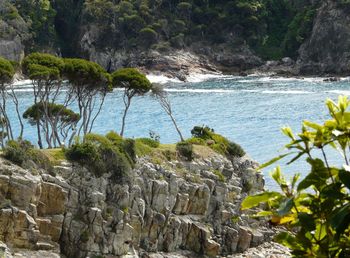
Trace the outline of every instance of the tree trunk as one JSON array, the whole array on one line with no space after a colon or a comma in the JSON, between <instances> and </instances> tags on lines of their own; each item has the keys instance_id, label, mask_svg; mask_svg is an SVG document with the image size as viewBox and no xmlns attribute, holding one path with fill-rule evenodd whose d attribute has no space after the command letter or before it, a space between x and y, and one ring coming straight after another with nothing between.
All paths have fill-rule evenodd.
<instances>
[{"instance_id":1,"label":"tree trunk","mask_svg":"<svg viewBox=\"0 0 350 258\"><path fill-rule=\"evenodd\" d=\"M126 116L131 103L131 99L129 96L126 102L124 102L125 104L125 108L122 120L122 126L121 130L120 135L121 136L123 137L124 133L125 123Z\"/></svg>"},{"instance_id":2,"label":"tree trunk","mask_svg":"<svg viewBox=\"0 0 350 258\"><path fill-rule=\"evenodd\" d=\"M175 128L179 135L182 142L184 141L184 139L180 130L178 127L176 122L173 116L171 115L173 114L169 114L170 117L175 127Z\"/></svg>"}]
</instances>

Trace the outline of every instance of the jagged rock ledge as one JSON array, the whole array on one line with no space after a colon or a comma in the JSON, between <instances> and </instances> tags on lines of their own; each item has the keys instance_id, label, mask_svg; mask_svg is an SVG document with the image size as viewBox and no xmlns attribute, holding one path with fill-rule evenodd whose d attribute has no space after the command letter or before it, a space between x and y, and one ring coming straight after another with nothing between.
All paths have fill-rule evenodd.
<instances>
[{"instance_id":1,"label":"jagged rock ledge","mask_svg":"<svg viewBox=\"0 0 350 258\"><path fill-rule=\"evenodd\" d=\"M224 256L246 251L249 247L255 247L271 239L275 231L264 221L253 219L246 213L240 212L240 203L245 196L263 190L264 184L263 176L255 171L257 164L248 157L228 159L203 146L199 146L195 148L196 158L190 162L179 159L161 162L154 157L139 158L136 166L131 173L129 182L123 184L116 182L108 173L98 178L84 168L64 162L55 168L55 175L39 170L25 170L4 159L0 159L0 241L4 242L16 258L22 254L41 258L44 252L46 257L156 257L152 253L163 252L167 253L180 251L210 257ZM1 245L0 252L11 252Z\"/></svg>"}]
</instances>

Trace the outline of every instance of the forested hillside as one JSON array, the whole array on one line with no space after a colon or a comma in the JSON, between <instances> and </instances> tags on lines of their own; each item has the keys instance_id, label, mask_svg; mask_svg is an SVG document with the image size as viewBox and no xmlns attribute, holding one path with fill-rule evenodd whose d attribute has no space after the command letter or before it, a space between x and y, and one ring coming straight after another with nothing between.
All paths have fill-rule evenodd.
<instances>
[{"instance_id":1,"label":"forested hillside","mask_svg":"<svg viewBox=\"0 0 350 258\"><path fill-rule=\"evenodd\" d=\"M180 49L191 46L195 42L203 42L207 44L214 45L226 43L234 46L247 43L258 55L265 59L278 59L284 56L296 57L298 48L310 33L313 21L319 1L287 0L172 0L54 0L2 0L0 4L0 38L4 39L19 36L26 45L26 52L45 49L55 51L60 50L64 56L80 55L79 50L79 43L85 32L91 30L97 31L95 44L97 48L111 47L126 50L135 49L155 49L162 51L172 48Z\"/></svg>"}]
</instances>

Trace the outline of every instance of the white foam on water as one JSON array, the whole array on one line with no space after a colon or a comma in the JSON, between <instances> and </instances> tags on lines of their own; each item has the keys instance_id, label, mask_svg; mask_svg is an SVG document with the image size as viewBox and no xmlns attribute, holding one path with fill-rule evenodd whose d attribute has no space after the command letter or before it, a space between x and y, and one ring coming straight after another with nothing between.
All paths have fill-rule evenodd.
<instances>
[{"instance_id":1,"label":"white foam on water","mask_svg":"<svg viewBox=\"0 0 350 258\"><path fill-rule=\"evenodd\" d=\"M314 93L309 91L295 90L284 90L286 91L280 90L275 90L277 91L269 90L263 90L265 91L261 91L261 93L266 94L311 94Z\"/></svg>"},{"instance_id":2,"label":"white foam on water","mask_svg":"<svg viewBox=\"0 0 350 258\"><path fill-rule=\"evenodd\" d=\"M170 92L177 92L182 93L180 92L197 93L234 93L238 91L233 90L215 89L165 89L165 91Z\"/></svg>"},{"instance_id":3,"label":"white foam on water","mask_svg":"<svg viewBox=\"0 0 350 258\"><path fill-rule=\"evenodd\" d=\"M350 96L350 90L332 90L328 91L325 91L325 93L328 93L340 95L345 95Z\"/></svg>"},{"instance_id":4,"label":"white foam on water","mask_svg":"<svg viewBox=\"0 0 350 258\"><path fill-rule=\"evenodd\" d=\"M177 79L173 78L170 78L164 75L148 74L146 76L151 83L156 83L163 84L171 82L176 83L181 83L181 81Z\"/></svg>"},{"instance_id":5,"label":"white foam on water","mask_svg":"<svg viewBox=\"0 0 350 258\"><path fill-rule=\"evenodd\" d=\"M17 87L20 86L27 86L32 84L32 81L30 80L18 80L17 82L16 80L13 84L13 86Z\"/></svg>"},{"instance_id":6,"label":"white foam on water","mask_svg":"<svg viewBox=\"0 0 350 258\"><path fill-rule=\"evenodd\" d=\"M205 81L212 79L221 79L234 78L234 76L230 76L224 75L220 73L214 73L204 74L196 73L192 73L187 77L187 81L191 83L197 83Z\"/></svg>"}]
</instances>

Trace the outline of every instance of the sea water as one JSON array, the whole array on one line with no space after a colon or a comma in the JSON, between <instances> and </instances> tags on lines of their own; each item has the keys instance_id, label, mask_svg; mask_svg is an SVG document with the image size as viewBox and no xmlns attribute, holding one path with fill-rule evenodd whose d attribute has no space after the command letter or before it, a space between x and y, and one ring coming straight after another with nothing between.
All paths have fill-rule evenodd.
<instances>
[{"instance_id":1,"label":"sea water","mask_svg":"<svg viewBox=\"0 0 350 258\"><path fill-rule=\"evenodd\" d=\"M251 76L245 77L223 76L191 76L191 82L183 83L163 77L150 76L151 80L159 83L163 83L169 95L175 118L185 137L190 137L190 130L197 125L206 125L235 142L239 143L254 160L263 163L281 153L284 145L289 141L280 131L281 126L289 126L296 132L300 132L302 120L321 122L328 118L327 110L324 104L327 98L336 100L339 94L350 95L350 84L349 79L345 78L338 82L324 82L323 78L307 78L303 79L289 78L271 78L267 76ZM174 143L180 140L170 120L156 100L149 95L142 97L134 97L126 121L125 136L131 138L148 137L150 131L156 132L160 137L161 143ZM111 130L119 132L124 105L122 99L122 90L115 90L107 96L103 109L95 124L93 131L104 134ZM30 80L16 83L16 89L20 104L21 113L32 104L32 96ZM297 172L304 175L310 170L304 162L298 162L292 166L284 166L285 162L281 162L286 173L290 175ZM25 123L25 138L36 143L36 128ZM267 188L277 188L268 175L269 169L264 169ZM14 118L15 114L13 108L10 115ZM14 128L18 130L18 124L15 124Z\"/></svg>"}]
</instances>

